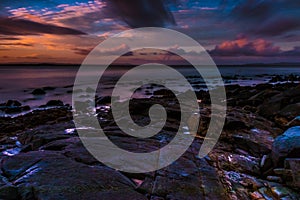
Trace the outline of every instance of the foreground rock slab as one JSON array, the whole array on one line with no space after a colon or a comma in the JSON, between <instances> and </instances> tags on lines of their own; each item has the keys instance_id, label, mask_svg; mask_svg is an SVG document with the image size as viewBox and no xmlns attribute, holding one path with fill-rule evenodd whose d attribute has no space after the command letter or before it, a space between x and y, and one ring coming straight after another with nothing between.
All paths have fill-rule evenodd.
<instances>
[{"instance_id":1,"label":"foreground rock slab","mask_svg":"<svg viewBox=\"0 0 300 200\"><path fill-rule=\"evenodd\" d=\"M135 186L130 180L120 173L114 170L101 166L89 166L72 160L56 152L44 151L33 151L28 153L24 153L11 157L2 158L1 166L2 172L2 176L7 180L7 184L11 186L17 194L14 199L54 199L68 199L72 200L91 199L108 199L112 200L123 199L134 199L138 200L147 199L142 195L134 190ZM10 193L2 191L8 188L2 187L0 190L0 199L10 199Z\"/></svg>"}]
</instances>

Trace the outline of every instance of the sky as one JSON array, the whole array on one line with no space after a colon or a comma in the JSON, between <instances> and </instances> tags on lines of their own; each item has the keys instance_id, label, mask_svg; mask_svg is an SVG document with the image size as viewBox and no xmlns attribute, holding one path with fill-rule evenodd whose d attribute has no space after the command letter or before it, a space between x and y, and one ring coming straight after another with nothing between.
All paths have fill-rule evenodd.
<instances>
[{"instance_id":1,"label":"sky","mask_svg":"<svg viewBox=\"0 0 300 200\"><path fill-rule=\"evenodd\" d=\"M217 64L236 64L288 62L293 63L300 62L300 1L296 0L193 0L82 0L75 1L70 0L0 0L0 63L72 63L80 64L89 52L101 42L113 35L132 28L153 26L169 28L183 33L191 37L200 43L212 57ZM139 59L149 59L153 53L142 50L127 55L120 63L129 63ZM113 48L102 51L103 55L116 53L127 48L123 43ZM169 48L175 49L179 52L184 51L175 45ZM163 55L161 59L167 57Z\"/></svg>"}]
</instances>

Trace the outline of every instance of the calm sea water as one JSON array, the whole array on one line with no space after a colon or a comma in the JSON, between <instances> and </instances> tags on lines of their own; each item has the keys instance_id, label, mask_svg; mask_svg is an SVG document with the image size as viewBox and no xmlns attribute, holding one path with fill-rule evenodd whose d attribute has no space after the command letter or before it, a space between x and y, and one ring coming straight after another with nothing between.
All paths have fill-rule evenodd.
<instances>
[{"instance_id":1,"label":"calm sea water","mask_svg":"<svg viewBox=\"0 0 300 200\"><path fill-rule=\"evenodd\" d=\"M11 66L2 66L0 69L0 102L5 102L10 99L14 99L18 100L24 104L29 105L33 107L44 104L51 99L59 99L67 103L71 103L71 96L72 88L78 69L76 66L41 66L37 67ZM269 81L271 75L290 75L288 74L300 75L300 67L256 67L250 66L252 67L219 67L220 73L224 76L233 76L238 75L238 80L227 80L226 83L227 84L253 85ZM109 70L106 74L105 80L108 82L104 83L108 89L114 86L109 84L109 81L122 75L127 70L119 68ZM46 94L41 96L35 96L30 93L35 89L45 87L50 87ZM177 69L186 76L194 76L196 72L188 68L182 68ZM104 89L100 95L105 95L105 86ZM91 75L87 73L87 77Z\"/></svg>"}]
</instances>

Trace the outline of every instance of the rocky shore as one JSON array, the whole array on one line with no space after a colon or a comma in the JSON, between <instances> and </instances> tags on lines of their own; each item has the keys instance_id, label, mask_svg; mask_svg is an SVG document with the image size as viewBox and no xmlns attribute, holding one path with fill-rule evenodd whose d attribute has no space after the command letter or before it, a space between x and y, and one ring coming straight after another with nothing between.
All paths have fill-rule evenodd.
<instances>
[{"instance_id":1,"label":"rocky shore","mask_svg":"<svg viewBox=\"0 0 300 200\"><path fill-rule=\"evenodd\" d=\"M106 166L95 159L83 146L77 134L72 118L71 107L58 100L49 102L34 111L17 101L9 101L0 105L0 110L6 113L24 113L17 115L0 117L0 199L12 200L81 199L138 200L147 199L154 200L233 199L260 200L267 199L296 200L300 198L300 85L291 82L281 84L262 84L252 87L248 86L230 85L226 87L228 111L224 129L218 142L213 151L209 155L202 159L197 156L210 121L210 100L208 92L204 91L196 92L199 102L201 118L200 124L195 140L186 153L171 165L155 172L140 174L133 174L117 171ZM172 107L168 108L168 119L161 133L148 139L142 140L137 140L124 134L117 126L112 117L109 105L110 97L97 98L97 109L99 121L108 137L116 144L122 148L135 152L147 152L165 145L172 139L177 130L180 117L178 102L174 101L171 94L164 89L155 91L153 98L131 100L130 105L132 117L136 123L141 125L149 123L148 108L155 103L167 106L172 102Z\"/></svg>"}]
</instances>

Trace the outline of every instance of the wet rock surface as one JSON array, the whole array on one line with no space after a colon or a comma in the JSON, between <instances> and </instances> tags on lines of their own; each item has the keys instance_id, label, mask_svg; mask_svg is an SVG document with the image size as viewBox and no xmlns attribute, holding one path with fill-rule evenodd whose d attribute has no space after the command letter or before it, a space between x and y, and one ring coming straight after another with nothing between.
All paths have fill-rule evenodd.
<instances>
[{"instance_id":1,"label":"wet rock surface","mask_svg":"<svg viewBox=\"0 0 300 200\"><path fill-rule=\"evenodd\" d=\"M96 131L90 127L75 127L71 110L60 101L54 101L48 102L49 109L38 110L22 115L0 118L0 170L0 199L46 199L134 199L169 200L216 199L299 199L300 177L299 135L300 131L297 120L298 112L289 112L289 106L297 106L300 93L298 84L271 85L267 84L251 87L227 86L228 104L227 116L224 129L218 142L212 152L204 158L199 158L198 153L207 130L211 116L208 93L204 91L197 93L200 109L200 126L192 133L192 123L187 127L186 134L195 134L196 138L188 150L177 160L167 167L154 172L136 174L122 172L108 167L94 158L84 147L77 133L78 128L91 128L91 132ZM132 119L140 126L149 123L148 109L155 103L172 106L168 108L168 119L163 129L159 134L147 139L137 139L127 135L119 129L112 117L109 105L109 97L98 98L97 117L107 136L118 146L131 152L149 152L160 148L168 144L177 132L180 113L176 100L172 102L172 96L166 90L160 90L153 97L148 99L132 100L129 105L132 112ZM22 106L15 102L6 102L7 106ZM145 166L147 159L144 163L138 163Z\"/></svg>"}]
</instances>

